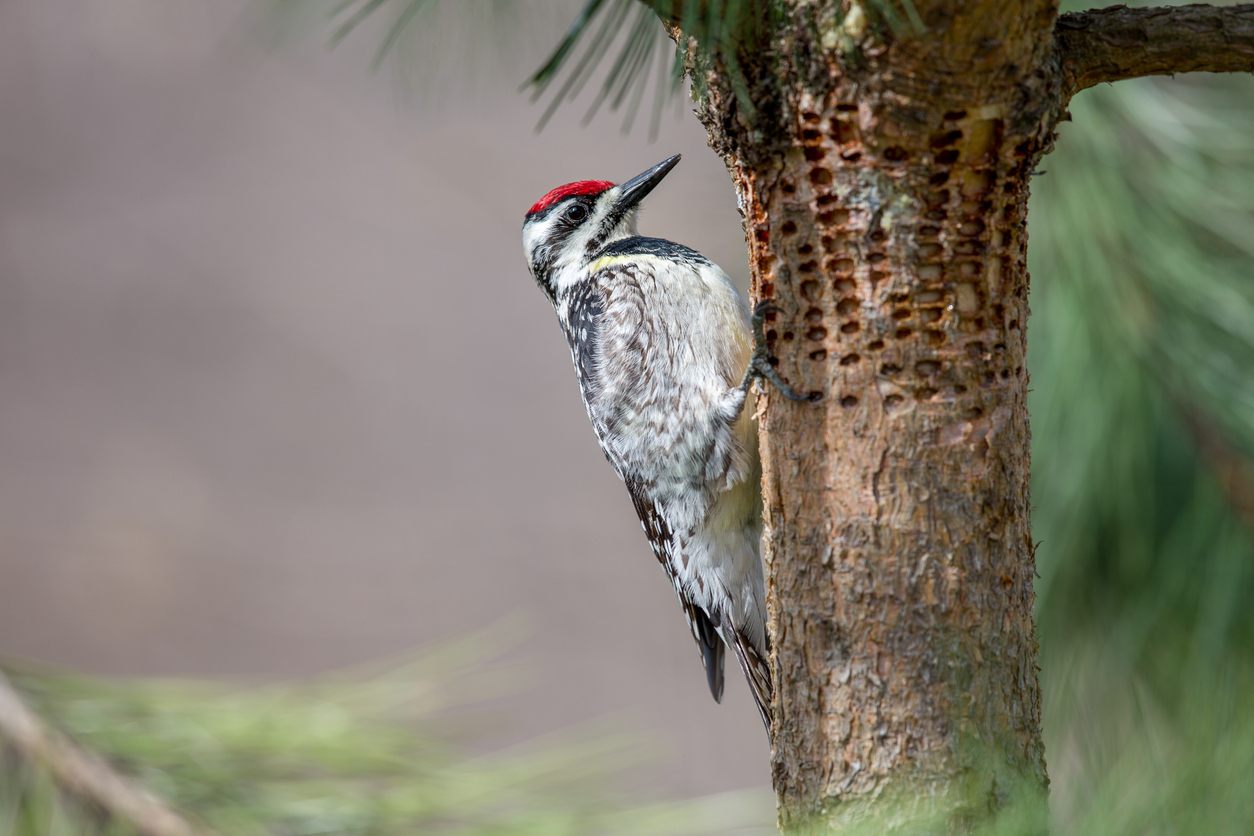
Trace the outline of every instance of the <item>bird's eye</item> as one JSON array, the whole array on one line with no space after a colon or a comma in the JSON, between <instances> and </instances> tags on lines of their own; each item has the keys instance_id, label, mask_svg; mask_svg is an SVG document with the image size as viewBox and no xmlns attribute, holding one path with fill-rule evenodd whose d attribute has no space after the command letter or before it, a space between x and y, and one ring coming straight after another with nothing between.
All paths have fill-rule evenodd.
<instances>
[{"instance_id":1,"label":"bird's eye","mask_svg":"<svg viewBox=\"0 0 1254 836\"><path fill-rule=\"evenodd\" d=\"M587 217L588 211L583 205L576 203L568 207L563 213L565 218L569 221L576 223L583 221Z\"/></svg>"}]
</instances>

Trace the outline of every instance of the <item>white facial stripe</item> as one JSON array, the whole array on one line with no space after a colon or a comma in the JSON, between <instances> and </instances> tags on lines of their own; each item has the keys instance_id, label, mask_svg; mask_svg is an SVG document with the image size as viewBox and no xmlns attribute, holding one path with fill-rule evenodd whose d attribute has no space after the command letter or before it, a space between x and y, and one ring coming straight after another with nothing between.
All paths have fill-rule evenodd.
<instances>
[{"instance_id":1,"label":"white facial stripe","mask_svg":"<svg viewBox=\"0 0 1254 836\"><path fill-rule=\"evenodd\" d=\"M555 291L561 292L583 278L583 268L591 254L587 248L599 235L613 208L621 195L621 187L616 186L603 193L592 207L591 216L564 240L558 240L563 211L576 199L569 198L553 208L543 220L527 224L522 232L525 255L533 265L552 256L549 276ZM608 235L603 236L603 245L636 234L637 209L632 208L616 225ZM545 247L558 247L555 252L546 252Z\"/></svg>"},{"instance_id":2,"label":"white facial stripe","mask_svg":"<svg viewBox=\"0 0 1254 836\"><path fill-rule=\"evenodd\" d=\"M526 224L523 230L523 242L525 255L530 261L537 248L552 237L556 225L559 221L559 214L555 211L549 214L543 221Z\"/></svg>"}]
</instances>

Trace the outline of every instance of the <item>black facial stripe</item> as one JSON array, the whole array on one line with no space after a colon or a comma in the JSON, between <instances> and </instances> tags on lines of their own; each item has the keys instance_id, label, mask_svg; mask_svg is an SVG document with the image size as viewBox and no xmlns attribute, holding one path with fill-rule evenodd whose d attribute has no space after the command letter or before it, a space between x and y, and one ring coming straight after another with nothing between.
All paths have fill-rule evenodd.
<instances>
[{"instance_id":1,"label":"black facial stripe","mask_svg":"<svg viewBox=\"0 0 1254 836\"><path fill-rule=\"evenodd\" d=\"M609 215L600 221L601 227L597 234L592 237L586 246L586 255L590 257L599 252L602 248L606 239L623 219L624 214L617 211L612 211Z\"/></svg>"},{"instance_id":2,"label":"black facial stripe","mask_svg":"<svg viewBox=\"0 0 1254 836\"><path fill-rule=\"evenodd\" d=\"M578 195L566 198L545 208L539 212L527 214L524 218L524 224L534 221L543 221L555 212L560 213L573 203L579 203L589 210L589 216L598 196Z\"/></svg>"},{"instance_id":3,"label":"black facial stripe","mask_svg":"<svg viewBox=\"0 0 1254 836\"><path fill-rule=\"evenodd\" d=\"M526 214L524 218L524 225L533 221L541 221L547 218L556 208L564 203L564 201L551 205L540 211Z\"/></svg>"}]
</instances>

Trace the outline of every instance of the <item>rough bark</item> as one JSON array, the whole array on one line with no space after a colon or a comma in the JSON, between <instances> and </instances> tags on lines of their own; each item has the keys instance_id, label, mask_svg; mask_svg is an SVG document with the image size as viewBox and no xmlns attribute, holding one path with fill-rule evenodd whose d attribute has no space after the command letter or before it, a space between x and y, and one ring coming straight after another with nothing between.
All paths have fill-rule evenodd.
<instances>
[{"instance_id":1,"label":"rough bark","mask_svg":"<svg viewBox=\"0 0 1254 836\"><path fill-rule=\"evenodd\" d=\"M699 36L686 41L700 117L733 176L744 215L754 296L777 305L767 336L781 373L795 388L823 395L818 405L786 401L768 388L759 402L767 530L764 544L774 679L772 762L781 823L786 829L886 816L881 828L936 814L959 832L1004 807L1016 793L1043 799L1046 787L1033 607L1034 550L1030 529L1026 348L1028 301L1026 213L1030 179L1073 92L1100 81L1172 71L1247 69L1253 52L1250 7L1129 10L1123 7L1058 18L1056 0L913 0L919 20L894 26L864 1L743 0L730 37L707 49ZM677 38L684 38L675 2L652 2Z\"/></svg>"}]
</instances>

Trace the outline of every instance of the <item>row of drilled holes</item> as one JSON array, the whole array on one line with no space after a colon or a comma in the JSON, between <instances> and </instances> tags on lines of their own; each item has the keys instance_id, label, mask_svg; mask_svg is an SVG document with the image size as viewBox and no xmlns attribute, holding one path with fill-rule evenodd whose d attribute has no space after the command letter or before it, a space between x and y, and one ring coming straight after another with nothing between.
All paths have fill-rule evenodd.
<instances>
[{"instance_id":1,"label":"row of drilled holes","mask_svg":"<svg viewBox=\"0 0 1254 836\"><path fill-rule=\"evenodd\" d=\"M936 325L945 316L945 291L933 287L921 289L915 293L915 302L940 303L919 308L918 313L926 325ZM940 359L925 359L914 362L914 373L930 382L914 389L913 394L917 401L929 401L941 392L932 382L944 368ZM853 291L857 288L851 279L835 279L834 286L838 293L846 293L837 304L837 314L846 316L854 314L860 309L860 303ZM983 374L983 386L995 385L999 376L1003 381L1022 373L1021 366L1011 370L1007 365L998 371L986 370ZM936 346L942 345L946 338L941 331L925 329L923 333L929 344ZM850 366L860 362L864 358L857 352L849 352L838 360L839 366ZM879 372L888 378L902 373L902 367L893 363L884 363ZM898 307L893 312L892 317L901 323L915 313L909 307ZM973 358L986 354L983 342L975 341L966 346ZM842 332L849 334L859 332L860 326L855 320L842 324ZM886 346L883 339L874 339L869 342L865 350L880 351ZM912 335L911 329L903 326L896 329L892 334L901 340ZM812 307L807 313L807 321L821 322L822 312ZM827 357L827 349L818 349L809 354L811 360L824 361ZM815 328L807 335L820 340L827 336L825 329ZM969 390L964 384L954 384L949 387L956 396ZM1005 315L1004 306L998 304L993 306L993 315L1002 320ZM985 323L983 315L972 319L973 328L982 330ZM901 395L891 394L885 397L886 407L896 406L888 401L894 399L900 403ZM1004 354L1006 346L999 342L993 349L998 354ZM892 301L898 304L904 304L908 299L904 295ZM1010 329L1018 329L1018 319L1007 324ZM848 396L842 402L849 406Z\"/></svg>"},{"instance_id":2,"label":"row of drilled holes","mask_svg":"<svg viewBox=\"0 0 1254 836\"><path fill-rule=\"evenodd\" d=\"M954 248L955 255L980 256L985 251L983 214L992 210L991 202L975 200L986 195L986 189L966 190L959 208L961 222ZM824 267L838 275L833 284L838 294L856 290L856 285L847 277L854 269L854 261L846 257L824 261ZM810 184L820 193L814 198L820 207L838 201L834 194L824 192L832 183L832 172L821 166L813 166L809 175ZM826 158L821 131L809 127L803 133L807 160L816 162ZM940 190L930 197L929 220L944 222L948 217L949 190ZM827 330L821 326L822 310L810 307L805 318L812 326L806 335L819 342L827 337ZM857 141L844 119L832 118L832 138L841 146ZM843 226L850 219L847 211L837 209L818 213L817 220L821 226ZM941 280L945 272L943 262L933 261L918 265L919 277L927 282ZM961 130L951 129L934 135L930 143L932 149L945 149L963 138ZM976 280L983 271L983 264L977 260L968 259L956 262L960 278ZM942 368L938 360L920 360L915 365L916 373L924 377L935 376ZM837 313L846 315L856 313L860 304L855 294L843 296L837 304ZM822 285L813 279L803 279L801 295L809 301L816 301ZM944 317L944 307L925 307L919 312L927 324L934 324ZM960 159L958 149L939 150L934 159L940 165L950 165ZM873 286L878 272L873 267L886 258L882 251L867 254ZM891 161L903 161L910 155L903 149L890 147L882 156ZM935 225L925 225L920 231L920 238L939 238L941 228ZM929 181L937 188L950 180L949 172L937 172ZM842 324L841 333L852 334L860 330L859 321L852 319ZM944 342L944 333L926 329L929 342L938 345ZM934 387L923 387L915 393L923 401L939 393ZM852 365L862 359L856 352L841 357L840 365ZM798 265L801 273L817 270L817 261L809 260ZM902 325L893 333L899 340L912 336L912 330ZM899 322L912 316L909 308L898 308L893 315ZM796 224L787 220L780 228L787 235L797 234ZM891 394L885 397L885 405L891 407L902 400L901 395ZM826 360L827 351L819 348L808 356L813 360ZM841 156L850 161L858 159L861 152L846 149ZM813 247L807 243L797 249L802 258L813 253ZM872 243L881 243L886 236L877 229L870 237ZM885 346L883 340L877 339L868 343L868 349L879 350ZM849 394L840 401L845 406L856 405L857 398ZM886 363L881 370L886 373L899 373L901 368ZM824 249L830 252L834 237L824 236ZM964 112L952 112L945 117L956 120L965 117ZM987 371L984 376L986 384L995 382L997 376ZM957 395L967 391L967 387L957 383L953 388ZM984 318L976 317L971 324L982 330ZM820 120L817 114L806 114L806 121L816 123ZM783 192L795 193L795 185L785 183ZM934 245L936 252L919 254L940 257L941 247ZM1004 367L999 374L1003 380L1010 376L1010 370ZM841 105L837 110L848 112L857 107ZM992 172L981 172L992 184ZM787 332L784 339L793 339L793 333ZM1016 320L1009 327L1017 327Z\"/></svg>"},{"instance_id":3,"label":"row of drilled holes","mask_svg":"<svg viewBox=\"0 0 1254 836\"><path fill-rule=\"evenodd\" d=\"M860 136L856 126L849 114L856 110L856 106L837 105L838 115L830 119L828 136L840 148L839 157L849 162L857 161L862 155ZM964 135L960 128L948 128L935 133L929 140L933 162L942 165L950 165L958 161L961 152L957 149L950 147L958 143ZM825 158L828 152L823 148L824 133L815 126L823 120L818 113L808 112L802 115L808 126L801 131L803 150L807 160L815 163ZM888 146L879 155L883 160L893 163L905 162L911 157L908 150L899 146ZM956 121L967 116L962 110L946 114L946 120Z\"/></svg>"}]
</instances>

